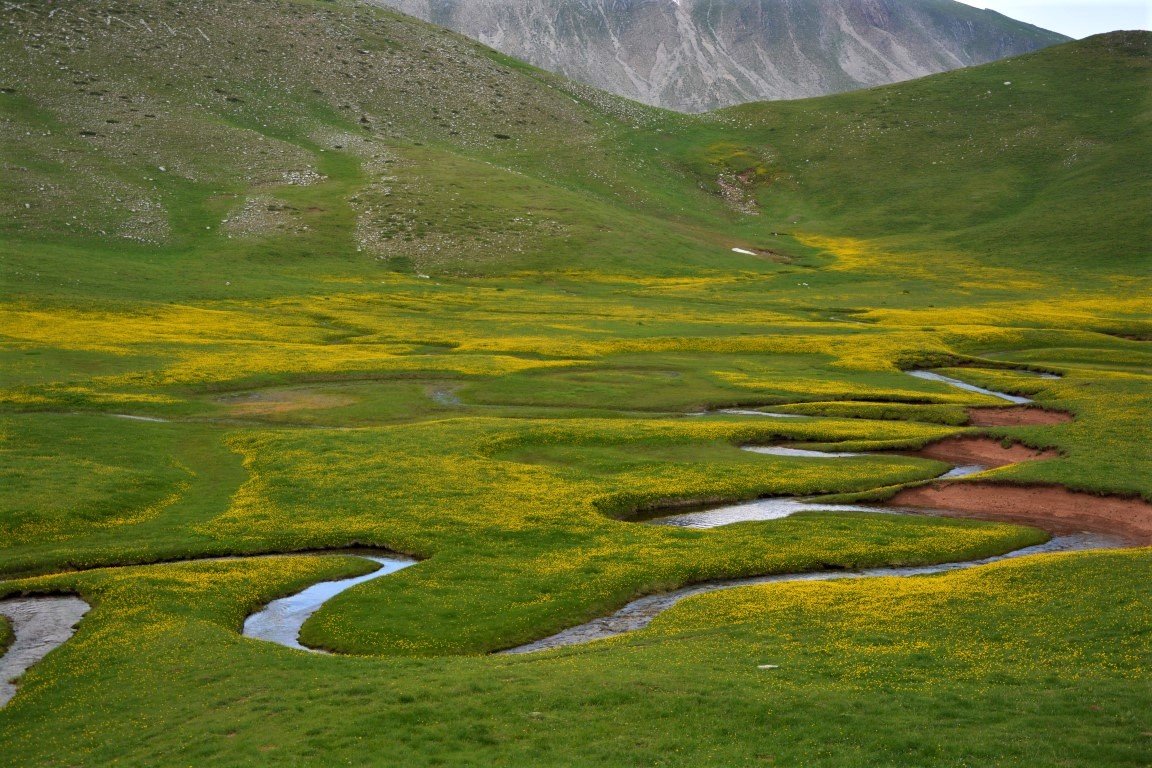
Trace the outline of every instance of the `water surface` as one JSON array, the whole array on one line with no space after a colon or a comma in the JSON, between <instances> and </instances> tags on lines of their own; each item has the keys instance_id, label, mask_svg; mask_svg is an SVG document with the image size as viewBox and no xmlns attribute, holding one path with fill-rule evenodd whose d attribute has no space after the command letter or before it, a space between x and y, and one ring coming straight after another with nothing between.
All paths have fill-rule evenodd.
<instances>
[{"instance_id":1,"label":"water surface","mask_svg":"<svg viewBox=\"0 0 1152 768\"><path fill-rule=\"evenodd\" d=\"M380 568L366 575L336 581L322 582L311 586L296 594L273 601L259 611L249 616L244 622L243 635L306 651L316 651L299 643L299 635L302 625L328 600L356 585L388 575L402 569L417 564L415 560L392 556L377 556L359 555L364 558L380 564Z\"/></svg>"},{"instance_id":2,"label":"water surface","mask_svg":"<svg viewBox=\"0 0 1152 768\"><path fill-rule=\"evenodd\" d=\"M998 398L1020 405L1034 403L1032 399L987 389L950 377L924 370L907 371L910 375L921 379L945 383L957 388Z\"/></svg>"},{"instance_id":3,"label":"water surface","mask_svg":"<svg viewBox=\"0 0 1152 768\"><path fill-rule=\"evenodd\" d=\"M864 456L869 454L850 452L829 452L785 447L781 446L746 446L741 449L753 453L777 456L811 458L842 458Z\"/></svg>"},{"instance_id":4,"label":"water surface","mask_svg":"<svg viewBox=\"0 0 1152 768\"><path fill-rule=\"evenodd\" d=\"M707 582L664 593L643 597L629 603L615 613L563 631L546 638L500 652L506 654L522 654L591 642L644 628L658 615L688 597L721 590L764 584L803 581L818 581L886 577L916 577L962 570L1029 555L1122 547L1124 542L1113 537L1091 534L1075 534L1053 538L1044 544L1024 548L1002 555L975 560L914 567L887 567L847 571L823 571L794 574L786 574Z\"/></svg>"},{"instance_id":5,"label":"water surface","mask_svg":"<svg viewBox=\"0 0 1152 768\"><path fill-rule=\"evenodd\" d=\"M14 641L0 659L0 708L16 695L16 685L14 681L53 650L63 644L74 634L76 626L91 607L80 598L71 596L52 596L48 597L31 597L0 600L0 614L7 618L11 624L15 637Z\"/></svg>"}]
</instances>

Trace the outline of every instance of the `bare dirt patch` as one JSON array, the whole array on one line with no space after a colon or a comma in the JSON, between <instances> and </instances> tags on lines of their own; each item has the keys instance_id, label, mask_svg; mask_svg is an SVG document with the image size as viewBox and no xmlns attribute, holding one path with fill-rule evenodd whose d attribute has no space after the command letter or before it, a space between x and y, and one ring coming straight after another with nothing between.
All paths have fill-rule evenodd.
<instances>
[{"instance_id":1,"label":"bare dirt patch","mask_svg":"<svg viewBox=\"0 0 1152 768\"><path fill-rule=\"evenodd\" d=\"M1005 447L1001 441L985 437L964 436L950 438L930 444L913 454L918 457L932 459L958 465L979 465L987 467L1001 467L1020 462L1044 460L1058 458L1060 454L1053 450L1037 450L1021 444L1015 443Z\"/></svg>"},{"instance_id":2,"label":"bare dirt patch","mask_svg":"<svg viewBox=\"0 0 1152 768\"><path fill-rule=\"evenodd\" d=\"M738 212L747 215L759 215L759 204L755 197L750 193L750 184L741 177L734 174L721 174L717 179L717 183L721 196L729 207Z\"/></svg>"},{"instance_id":3,"label":"bare dirt patch","mask_svg":"<svg viewBox=\"0 0 1152 768\"><path fill-rule=\"evenodd\" d=\"M357 402L356 398L349 395L317 392L312 390L281 390L235 394L220 398L216 401L226 405L234 415L247 416L270 415L301 410L320 410L351 405Z\"/></svg>"},{"instance_id":4,"label":"bare dirt patch","mask_svg":"<svg viewBox=\"0 0 1152 768\"><path fill-rule=\"evenodd\" d=\"M1013 486L975 482L939 483L903 490L890 501L892 505L944 510L958 517L1027 524L1055 533L1090 532L1116 535L1135 545L1152 545L1152 505L1142 500L1102 496L1071 491L1058 486Z\"/></svg>"},{"instance_id":5,"label":"bare dirt patch","mask_svg":"<svg viewBox=\"0 0 1152 768\"><path fill-rule=\"evenodd\" d=\"M749 251L754 255L765 260L775 263L784 264L789 264L793 262L792 258L786 255L770 249L758 247L754 247L741 250L745 251Z\"/></svg>"},{"instance_id":6,"label":"bare dirt patch","mask_svg":"<svg viewBox=\"0 0 1152 768\"><path fill-rule=\"evenodd\" d=\"M969 424L976 426L1007 426L1048 425L1072 422L1074 418L1071 414L1064 412L1024 406L1015 406L1000 408L968 408Z\"/></svg>"}]
</instances>

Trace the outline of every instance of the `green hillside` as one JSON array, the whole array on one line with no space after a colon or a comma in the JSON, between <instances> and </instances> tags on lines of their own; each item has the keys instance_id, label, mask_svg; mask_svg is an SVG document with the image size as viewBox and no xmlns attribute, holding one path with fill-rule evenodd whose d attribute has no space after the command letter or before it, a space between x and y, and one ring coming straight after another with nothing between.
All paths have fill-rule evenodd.
<instances>
[{"instance_id":1,"label":"green hillside","mask_svg":"<svg viewBox=\"0 0 1152 768\"><path fill-rule=\"evenodd\" d=\"M1055 50L887 88L809 102L752 106L731 112L750 142L763 142L778 149L782 190L766 197L766 209L781 228L797 218L799 225L858 237L891 238L895 247L932 247L964 252L986 263L1039 271L1139 272L1150 265L1145 235L1152 223L1148 207L1130 203L1152 196L1152 182L1146 172L1152 114L1146 86L1151 82L1148 33L1117 33L1093 38Z\"/></svg>"},{"instance_id":2,"label":"green hillside","mask_svg":"<svg viewBox=\"0 0 1152 768\"><path fill-rule=\"evenodd\" d=\"M635 514L672 504L798 495L885 493L939 476L943 463L900 453L958 433L1059 450L1061 458L994 469L981 479L1152 500L1152 301L1149 33L1116 33L985 66L866 92L687 116L650 109L557 78L414 19L349 2L294 0L72 0L8 5L0 19L0 593L78 593L94 606L75 637L30 670L0 717L0 765L907 766L1138 766L1148 762L1149 548L1038 557L936 578L754 587L688 599L646 630L592 645L520 657L487 655L608 613L634 597L704 580L772 573L968 560L1043 540L1036 528L933 517L819 513L699 531L630 523ZM359 547L411 553L423 563L341 594L303 627L307 642L353 656L312 656L239 636L242 618L271 599L366 567L342 556L175 561ZM1073 423L971 428L965 409L999 401L903 373L924 365L1073 414ZM887 454L818 461L747 453L740 445L789 442ZM826 417L789 419L687 414L735 404Z\"/></svg>"}]
</instances>

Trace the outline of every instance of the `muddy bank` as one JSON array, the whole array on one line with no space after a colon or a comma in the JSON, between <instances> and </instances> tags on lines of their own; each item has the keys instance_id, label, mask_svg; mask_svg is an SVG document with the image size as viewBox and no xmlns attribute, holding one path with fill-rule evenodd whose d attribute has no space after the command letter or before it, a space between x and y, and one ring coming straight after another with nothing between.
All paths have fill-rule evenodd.
<instances>
[{"instance_id":1,"label":"muddy bank","mask_svg":"<svg viewBox=\"0 0 1152 768\"><path fill-rule=\"evenodd\" d=\"M91 607L80 598L67 596L18 598L0 600L0 614L10 620L16 639L0 659L0 707L4 706L15 696L17 687L14 681L50 652L64 643L74 634L76 625Z\"/></svg>"},{"instance_id":2,"label":"muddy bank","mask_svg":"<svg viewBox=\"0 0 1152 768\"><path fill-rule=\"evenodd\" d=\"M1012 444L1006 448L1000 441L991 438L971 436L952 437L933 443L909 455L959 465L982 465L989 468L1000 467L1022 462L1054 459L1060 456L1059 452L1052 450L1037 450L1021 444Z\"/></svg>"},{"instance_id":3,"label":"muddy bank","mask_svg":"<svg viewBox=\"0 0 1152 768\"><path fill-rule=\"evenodd\" d=\"M1014 486L975 482L949 484L939 483L903 490L889 501L895 506L941 510L950 516L1030 525L1055 533L1082 531L1115 535L1134 545L1152 545L1152 505L1142 500L1103 496L1070 491L1058 486Z\"/></svg>"},{"instance_id":4,"label":"muddy bank","mask_svg":"<svg viewBox=\"0 0 1152 768\"><path fill-rule=\"evenodd\" d=\"M358 402L357 398L342 393L329 393L307 388L274 389L228 394L216 398L215 402L227 406L231 414L238 416L267 416L302 410L322 410L347 406Z\"/></svg>"},{"instance_id":5,"label":"muddy bank","mask_svg":"<svg viewBox=\"0 0 1152 768\"><path fill-rule=\"evenodd\" d=\"M1001 408L968 408L969 424L973 426L1013 426L1048 425L1072 422L1075 418L1069 413L1032 407L1017 406Z\"/></svg>"}]
</instances>

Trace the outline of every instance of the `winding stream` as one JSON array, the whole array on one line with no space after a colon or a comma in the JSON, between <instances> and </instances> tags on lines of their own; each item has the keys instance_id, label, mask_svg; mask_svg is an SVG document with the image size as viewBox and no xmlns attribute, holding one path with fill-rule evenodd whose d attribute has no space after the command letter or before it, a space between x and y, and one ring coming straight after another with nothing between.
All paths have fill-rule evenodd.
<instances>
[{"instance_id":1,"label":"winding stream","mask_svg":"<svg viewBox=\"0 0 1152 768\"><path fill-rule=\"evenodd\" d=\"M782 419L793 419L816 418L801 414L782 413L749 409L731 408L721 408L723 409L708 410L685 413L684 415L688 417L705 417L720 414L725 415L748 416L764 417Z\"/></svg>"},{"instance_id":2,"label":"winding stream","mask_svg":"<svg viewBox=\"0 0 1152 768\"><path fill-rule=\"evenodd\" d=\"M819 458L843 458L863 456L868 454L852 452L829 452L785 447L781 446L746 446L742 449L748 452L769 455L788 457Z\"/></svg>"},{"instance_id":3,"label":"winding stream","mask_svg":"<svg viewBox=\"0 0 1152 768\"><path fill-rule=\"evenodd\" d=\"M886 577L914 577L956 571L1030 555L1120 547L1122 542L1111 537L1087 534L1055 537L1045 544L1025 548L1002 555L978 560L916 567L894 567L867 569L856 571L824 571L796 574L787 574L708 582L693 585L669 592L643 597L629 603L611 615L593 620L585 624L567 629L549 637L502 651L501 654L522 654L586 643L623 634L644 628L657 616L686 598L705 593L760 584Z\"/></svg>"},{"instance_id":4,"label":"winding stream","mask_svg":"<svg viewBox=\"0 0 1152 768\"><path fill-rule=\"evenodd\" d=\"M963 381L925 370L915 370L906 372L910 375L925 380L941 382L960 389L1001 399L1020 405L1030 404L1035 401L1026 397L1016 396L983 388Z\"/></svg>"},{"instance_id":5,"label":"winding stream","mask_svg":"<svg viewBox=\"0 0 1152 768\"><path fill-rule=\"evenodd\" d=\"M925 576L967 569L1019 557L1048 553L1124 547L1123 539L1097 534L1081 533L1054 537L1046 543L983 559L912 567L887 567L849 571L842 570L765 576L707 582L637 599L612 614L560 632L552 636L499 652L503 654L521 654L586 643L644 628L657 616L687 597L710 592L759 584L868 578ZM680 513L647 520L650 524L704 529L744 522L780 519L801 512L864 512L888 514L947 514L942 510L938 511L873 505L822 504L791 497L764 499L738 504ZM945 383L961 389L1002 399L1020 405L1034 403L1032 399L986 389L928 371L908 371L917 378ZM775 446L746 446L744 450L768 455L815 458L844 458L870 454L816 451ZM984 471L989 468L981 465L965 465L954 467L936 479L951 479ZM720 413L766 416L765 412L728 409ZM1056 379L1061 377L1051 374L1038 374L1041 378Z\"/></svg>"},{"instance_id":6,"label":"winding stream","mask_svg":"<svg viewBox=\"0 0 1152 768\"><path fill-rule=\"evenodd\" d=\"M889 567L850 571L829 571L765 576L708 582L634 600L613 614L500 653L519 654L589 642L644 628L658 615L685 598L709 592L757 584L885 577L909 577L951 572L1029 555L1123 546L1121 539L1095 534L1057 536L1047 543L984 559L914 567ZM90 606L79 597L24 597L0 600L0 613L11 621L16 640L0 659L0 707L16 694L15 679L70 638ZM381 566L364 576L315 584L294 595L275 600L244 620L243 635L308 652L322 652L299 643L301 625L331 598L352 587L414 565L417 561L395 556L359 554ZM743 522L780 519L803 511L908 514L914 510L873 505L823 504L793 497L766 499L668 515L646 521L651 524L703 529ZM777 446L747 446L743 450L770 455L803 458L842 458L872 455L864 453L818 451ZM909 371L912 376L1003 399L1019 405L1033 403L1031 399L989 390L928 371ZM776 418L809 418L803 415L725 408L718 413ZM982 464L953 467L937 479L957 478L986 470ZM165 421L160 418L114 414L118 417L146 421ZM915 514L947 514L919 509ZM1037 374L1044 378L1060 378L1050 374Z\"/></svg>"},{"instance_id":7,"label":"winding stream","mask_svg":"<svg viewBox=\"0 0 1152 768\"><path fill-rule=\"evenodd\" d=\"M6 705L17 693L16 680L32 666L72 637L78 624L90 609L89 603L76 596L35 596L0 600L0 614L10 621L15 637L14 642L0 658L0 707ZM244 621L243 635L306 651L323 653L299 644L299 631L304 622L332 597L354 586L395 572L419 562L408 558L335 550L328 554L361 557L379 564L380 568L366 575L335 581L317 583L292 596L273 601ZM233 557L209 557L178 562L210 562L237 559ZM254 557L281 557L275 554Z\"/></svg>"},{"instance_id":8,"label":"winding stream","mask_svg":"<svg viewBox=\"0 0 1152 768\"><path fill-rule=\"evenodd\" d=\"M830 504L808 501L800 497L775 497L656 516L646 516L644 521L653 524L700 529L711 528L743 522L775 520L784 518L800 512L863 512L897 514L924 513L924 510L911 510L907 508L849 504ZM745 446L741 450L761 454L788 457L813 458L842 458L880 455L864 453L814 451L776 446ZM972 464L954 467L934 479L952 479L986 471L990 467Z\"/></svg>"},{"instance_id":9,"label":"winding stream","mask_svg":"<svg viewBox=\"0 0 1152 768\"><path fill-rule=\"evenodd\" d=\"M388 575L402 569L416 564L416 560L387 556L360 556L380 564L380 568L366 575L346 579L315 584L296 594L273 601L259 611L249 616L244 622L242 635L275 643L288 647L313 652L324 652L302 645L299 641L299 635L302 625L328 600L356 585Z\"/></svg>"},{"instance_id":10,"label":"winding stream","mask_svg":"<svg viewBox=\"0 0 1152 768\"><path fill-rule=\"evenodd\" d=\"M904 373L919 379L943 383L967 391L993 397L1011 402L1018 405L1034 404L1034 399L1009 394L977 386L964 381L927 370L911 370ZM822 418L800 414L782 413L744 408L724 408L709 411L695 412L687 415L696 416L704 416L714 414L769 417L774 418ZM1061 375L1020 369L1014 371L1047 380L1059 380L1063 378Z\"/></svg>"}]
</instances>

